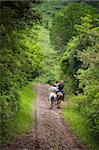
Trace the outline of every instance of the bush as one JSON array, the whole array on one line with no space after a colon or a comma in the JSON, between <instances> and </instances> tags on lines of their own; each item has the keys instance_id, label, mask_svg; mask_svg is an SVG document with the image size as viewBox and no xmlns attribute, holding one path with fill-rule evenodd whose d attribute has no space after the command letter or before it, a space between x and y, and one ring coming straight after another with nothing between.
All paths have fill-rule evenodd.
<instances>
[{"instance_id":1,"label":"bush","mask_svg":"<svg viewBox=\"0 0 99 150\"><path fill-rule=\"evenodd\" d=\"M16 114L17 114L20 108L20 97L19 92L21 88L29 82L34 79L41 74L43 69L42 65L43 53L40 47L36 41L37 33L38 32L34 29L38 27L36 25L38 20L40 20L40 15L37 13L31 10L33 6L34 2L18 1L19 2L13 1L8 2L2 1L1 3L0 1L1 6L0 13L1 17L0 32L1 37L0 38L0 49L1 47L0 54L0 128L1 126L0 140L1 142L5 142L8 135L9 134L8 129L9 131L9 122L10 122L16 118Z\"/></svg>"}]
</instances>

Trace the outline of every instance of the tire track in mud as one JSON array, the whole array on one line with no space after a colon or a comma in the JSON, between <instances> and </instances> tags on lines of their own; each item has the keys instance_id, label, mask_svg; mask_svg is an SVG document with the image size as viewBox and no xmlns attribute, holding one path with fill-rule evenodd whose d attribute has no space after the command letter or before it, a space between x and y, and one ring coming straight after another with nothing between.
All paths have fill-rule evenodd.
<instances>
[{"instance_id":1,"label":"tire track in mud","mask_svg":"<svg viewBox=\"0 0 99 150\"><path fill-rule=\"evenodd\" d=\"M37 99L36 97L35 115L35 125L31 128L30 132L26 134L21 137L19 137L12 142L8 147L7 149L10 150L87 150L85 146L80 143L79 141L73 134L70 130L67 124L65 123L63 118L61 114L59 113L62 111L55 108L54 107L51 111L49 108L48 95L48 85L38 84L36 86Z\"/></svg>"}]
</instances>

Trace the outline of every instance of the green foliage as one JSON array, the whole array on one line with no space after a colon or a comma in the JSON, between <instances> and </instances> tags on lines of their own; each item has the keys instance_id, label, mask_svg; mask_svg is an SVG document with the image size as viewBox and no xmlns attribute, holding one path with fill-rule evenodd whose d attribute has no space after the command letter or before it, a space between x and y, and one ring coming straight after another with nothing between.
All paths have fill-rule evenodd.
<instances>
[{"instance_id":1,"label":"green foliage","mask_svg":"<svg viewBox=\"0 0 99 150\"><path fill-rule=\"evenodd\" d=\"M30 128L32 123L33 123L33 112L34 110L33 105L35 101L34 100L35 96L33 91L34 89L33 90L33 86L34 85L30 84L25 86L21 89L20 94L20 99L19 104L20 108L18 112L17 111L16 116L14 120L12 116L12 121L11 118L7 122L6 129L8 134L7 134L2 137L2 141L0 142L8 142L14 137L25 132ZM7 111L7 116L8 114L10 118L11 117L9 113ZM5 137L7 140L5 141ZM5 111L7 110L6 108ZM5 124L0 124L3 125ZM5 131L5 128L4 129Z\"/></svg>"},{"instance_id":2,"label":"green foliage","mask_svg":"<svg viewBox=\"0 0 99 150\"><path fill-rule=\"evenodd\" d=\"M99 79L99 73L98 75L99 67L99 42L98 44L99 38L99 30L95 31L91 31L91 33L89 33L91 41L92 41L92 45L87 47L87 49L80 53L80 58L83 63L83 68L79 69L78 73L78 77L80 84L79 83L80 88L83 88L84 92L84 93L86 96L86 98L84 102L85 103L85 107L83 113L86 114L87 119L88 117L88 121L90 124L90 128L93 135L98 137L99 135L99 102L99 85L98 87Z\"/></svg>"},{"instance_id":3,"label":"green foliage","mask_svg":"<svg viewBox=\"0 0 99 150\"><path fill-rule=\"evenodd\" d=\"M55 83L57 77L56 68L57 61L56 57L57 59L57 54L50 42L50 35L49 30L41 26L39 29L38 38L39 36L38 41L38 43L40 47L43 51L44 58L42 64L43 62L43 74L38 78L36 78L36 82L37 81L44 83L48 83L49 79L51 82L51 83Z\"/></svg>"},{"instance_id":4,"label":"green foliage","mask_svg":"<svg viewBox=\"0 0 99 150\"><path fill-rule=\"evenodd\" d=\"M81 64L81 63L77 58L77 47L79 44L79 37L74 37L72 38L71 38L66 47L62 57L61 58L60 62L61 66L61 68L65 76L64 75L64 80L66 80L66 85L67 89L65 90L69 91L66 93L70 93L71 90L73 92L71 93L76 93L78 82L78 81L75 77L75 75L77 71Z\"/></svg>"},{"instance_id":5,"label":"green foliage","mask_svg":"<svg viewBox=\"0 0 99 150\"><path fill-rule=\"evenodd\" d=\"M99 145L98 140L96 142L96 139L91 135L90 134L90 127L88 123L87 125L87 119L76 111L74 110L74 106L73 107L71 106L67 107L69 106L64 106L63 109L64 117L67 122L68 120L70 127L71 125L71 129L77 136L78 138L79 136L80 141L85 144L87 145L88 149L93 149L97 150L99 149ZM76 104L72 104L75 103L75 97L73 101L72 99L72 103L71 105L75 105ZM79 97L79 101L81 98L82 97ZM78 98L77 96L76 98ZM81 105L82 107L82 104ZM80 109L80 106L79 107Z\"/></svg>"},{"instance_id":6,"label":"green foliage","mask_svg":"<svg viewBox=\"0 0 99 150\"><path fill-rule=\"evenodd\" d=\"M72 90L75 92L75 89L79 92L76 92L77 93L83 93L84 95L79 97L75 105L73 106L83 115L87 117L88 123L90 127L91 134L92 134L97 137L99 136L99 121L98 123L99 117L99 109L98 111L99 105L99 92L98 94L99 88L98 84L99 82L99 73L98 75L99 67L99 43L98 45L99 37L99 29L97 28L89 30L86 32L84 32L84 34L74 38L75 39L71 39L71 40L67 46L66 52L64 52L63 56L61 59L61 66L65 75L65 80L67 80L67 84L66 84L70 90L69 84L71 83ZM76 57L76 66L74 61L71 62L71 59L74 60L73 57ZM78 81L78 85L74 83L76 82L74 81ZM72 66L73 64L74 68L70 66ZM75 77L75 80L73 80L74 78L72 77ZM74 89L73 86L74 85L75 88Z\"/></svg>"},{"instance_id":7,"label":"green foliage","mask_svg":"<svg viewBox=\"0 0 99 150\"><path fill-rule=\"evenodd\" d=\"M38 26L36 25L39 18L40 21L40 18L38 14L38 13L31 11L31 6L32 8L34 3L27 2L23 1L14 2L8 2L2 1L1 3L0 1L1 7L1 21L0 30L1 34L0 41L1 50L0 51L0 128L1 126L0 141L6 142L6 137L10 134L8 133L9 127L9 122L13 120L15 120L16 116L20 109L20 97L19 92L22 87L23 86L34 79L42 73L43 69L42 65L43 53L40 47L36 42L37 38L37 30Z\"/></svg>"},{"instance_id":8,"label":"green foliage","mask_svg":"<svg viewBox=\"0 0 99 150\"><path fill-rule=\"evenodd\" d=\"M99 92L98 94L99 88L98 84L99 82L99 76L98 72L99 68L99 43L98 45L99 37L99 29L98 28L92 29L86 32L81 36L79 38L79 36L71 40L67 46L66 52L64 53L62 58L61 59L61 65L65 75L65 79L67 80L67 84L66 84L68 87L69 88L68 84L71 83L71 87L73 86L73 82L76 83L73 80L72 82L73 75L76 79L75 81L79 80L78 86L75 83L74 85L74 86L79 88L78 89L79 92L83 92L84 95L83 95L79 97L74 105L74 109L75 107L81 114L87 118L90 129L91 134L92 134L96 137L98 137L99 135L99 121L98 123L99 117L99 109L98 111L99 105ZM75 63L73 63L75 62L71 63L71 58L73 61L72 55L72 51L76 51L76 66ZM71 67L72 63L74 65L74 69L72 68ZM73 57L75 57L75 55L73 52ZM80 63L77 63L78 60ZM68 46L69 44L69 48Z\"/></svg>"},{"instance_id":9,"label":"green foliage","mask_svg":"<svg viewBox=\"0 0 99 150\"><path fill-rule=\"evenodd\" d=\"M35 0L33 1L1 1L0 4L1 5L0 12L1 19L0 30L0 44L1 48L0 55L0 123L1 127L0 134L0 140L4 142L8 136L11 130L10 129L15 130L15 134L18 134L17 130L18 129L20 133L24 130L21 128L26 129L29 125L24 126L24 122L27 122L32 119L25 113L23 114L24 111L27 112L26 104L29 109L31 107L26 100L28 95L21 97L25 101L21 101L19 92L21 88L29 82L36 78L37 80L41 81L45 83L50 79L53 84L57 80L63 79L65 82L65 86L66 94L70 95L75 94L81 94L78 96L76 96L72 106L71 104L70 107L78 113L85 118L85 126L81 125L78 120L82 120L74 115L72 114L75 112L67 113L68 117L72 116L75 118L75 127L78 123L80 126L80 130L83 131L88 124L88 132L83 133L86 134L93 134L95 138L99 136L99 92L98 94L99 89L98 85L99 81L99 42L98 44L99 38L99 11L92 6L96 6L96 2L88 2L84 3L78 2L73 2L69 4L65 0L59 1L45 1ZM54 49L51 45L50 40L49 31L42 27L36 24L41 21L42 17L44 22L43 25L51 29L51 40L55 47L56 53ZM28 94L29 92L27 88L23 90ZM36 11L38 10L43 14L42 16ZM15 129L14 125L17 124L17 128ZM18 126L18 121L22 122ZM9 128L9 123L12 126ZM85 136L82 134L81 132L81 136ZM31 112L28 111L30 115ZM22 121L22 117L24 118ZM72 117L70 118L72 121ZM81 123L83 124L83 120ZM18 127L21 126L22 128Z\"/></svg>"},{"instance_id":10,"label":"green foliage","mask_svg":"<svg viewBox=\"0 0 99 150\"><path fill-rule=\"evenodd\" d=\"M52 22L54 14L60 10L61 8L65 7L68 3L68 1L62 0L61 1L57 0L50 0L52 1L48 0L41 0L41 4L40 2L39 5L35 5L34 11L35 10L37 10L42 16L42 24L45 28L50 29L52 25Z\"/></svg>"},{"instance_id":11,"label":"green foliage","mask_svg":"<svg viewBox=\"0 0 99 150\"><path fill-rule=\"evenodd\" d=\"M81 24L82 19L81 18L82 16L83 18L86 14L91 16L92 18L92 23L94 23L94 26L98 26L97 25L95 22L96 15L95 14L95 9L88 5L84 3L72 3L68 5L63 9L57 13L56 13L54 18L53 21L51 32L51 35L52 41L54 44L56 49L59 51L63 50L65 46L68 41L72 36L76 36L77 34L77 30L76 32L75 25L77 24Z\"/></svg>"},{"instance_id":12,"label":"green foliage","mask_svg":"<svg viewBox=\"0 0 99 150\"><path fill-rule=\"evenodd\" d=\"M99 82L99 26L99 15L98 10L90 5L83 3L79 2L81 3L72 3L68 5L63 9L57 13L55 15L53 21L51 32L51 37L52 41L54 44L56 49L59 50L59 54L61 54L60 58L61 74L62 78L65 82L65 89L67 94L70 95L74 94L78 95L80 92L81 96L76 97L72 107L77 110L80 114L86 118L87 122L89 125L89 130L92 135L97 138L99 135L99 109L98 111L99 105L99 92L98 94L99 88L98 84Z\"/></svg>"},{"instance_id":13,"label":"green foliage","mask_svg":"<svg viewBox=\"0 0 99 150\"><path fill-rule=\"evenodd\" d=\"M92 27L94 25L90 24L92 23L92 16L88 14L86 16L82 17L81 18L81 25L75 25L75 27L79 34L80 32L80 34L83 33L88 32Z\"/></svg>"},{"instance_id":14,"label":"green foliage","mask_svg":"<svg viewBox=\"0 0 99 150\"><path fill-rule=\"evenodd\" d=\"M33 9L34 5L38 2L35 1L31 2L30 0L28 1L1 1L0 3L1 7L0 11L1 17L1 24L3 24L5 26L11 28L9 29L15 28L19 29L19 30L23 28L23 29L27 27L28 25L30 26L34 24L36 20L37 21L40 21L41 17L39 13L35 11L33 11Z\"/></svg>"}]
</instances>

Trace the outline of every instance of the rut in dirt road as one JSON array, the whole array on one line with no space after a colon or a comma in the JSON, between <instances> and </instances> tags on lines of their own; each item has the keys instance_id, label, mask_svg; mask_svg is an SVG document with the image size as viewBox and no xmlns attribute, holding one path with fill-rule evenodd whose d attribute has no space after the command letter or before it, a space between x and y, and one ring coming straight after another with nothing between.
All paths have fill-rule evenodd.
<instances>
[{"instance_id":1,"label":"rut in dirt road","mask_svg":"<svg viewBox=\"0 0 99 150\"><path fill-rule=\"evenodd\" d=\"M50 150L86 150L85 146L81 145L77 139L70 131L68 127L68 125L66 125L61 117L60 112L61 111L55 108L51 110L49 109L48 94L48 85L44 85L38 84L36 88L37 94L36 108L35 115L35 125L32 129L30 133L28 133L22 137L15 140L13 142L9 147L8 149L11 150Z\"/></svg>"}]
</instances>

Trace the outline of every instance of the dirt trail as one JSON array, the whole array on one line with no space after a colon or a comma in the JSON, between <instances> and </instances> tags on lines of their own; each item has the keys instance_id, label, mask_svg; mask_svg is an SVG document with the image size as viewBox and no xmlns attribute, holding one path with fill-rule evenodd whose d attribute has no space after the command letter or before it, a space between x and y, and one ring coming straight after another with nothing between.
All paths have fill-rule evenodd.
<instances>
[{"instance_id":1,"label":"dirt trail","mask_svg":"<svg viewBox=\"0 0 99 150\"><path fill-rule=\"evenodd\" d=\"M29 133L20 138L18 138L11 143L7 149L10 150L86 150L86 148L82 145L81 145L77 139L71 132L68 127L68 125L64 123L63 119L60 114L60 111L62 111L55 108L51 110L49 108L49 103L47 99L48 97L48 85L44 85L38 84L36 88L37 93L37 97L35 115L35 124Z\"/></svg>"}]
</instances>

